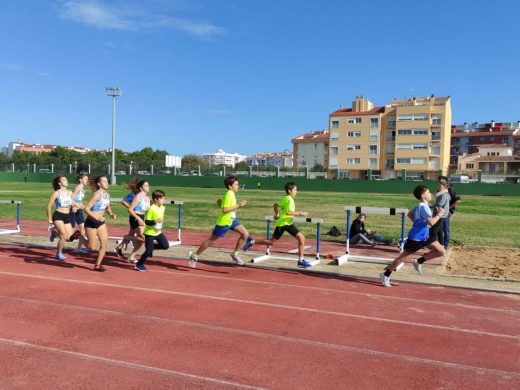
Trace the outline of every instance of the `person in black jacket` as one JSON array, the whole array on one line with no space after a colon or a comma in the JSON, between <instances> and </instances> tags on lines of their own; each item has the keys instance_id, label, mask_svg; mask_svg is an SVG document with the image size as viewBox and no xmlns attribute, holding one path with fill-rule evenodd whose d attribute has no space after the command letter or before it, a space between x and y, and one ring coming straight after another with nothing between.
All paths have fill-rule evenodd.
<instances>
[{"instance_id":1,"label":"person in black jacket","mask_svg":"<svg viewBox=\"0 0 520 390\"><path fill-rule=\"evenodd\" d=\"M363 212L357 216L357 217L351 224L349 236L351 244L356 244L360 242L375 246L377 242L386 242L383 236L374 234L377 232L369 230L366 230L365 225L366 216Z\"/></svg>"},{"instance_id":2,"label":"person in black jacket","mask_svg":"<svg viewBox=\"0 0 520 390\"><path fill-rule=\"evenodd\" d=\"M449 215L443 219L443 240L439 242L447 249L450 239L450 223L452 215L455 211L456 207L461 201L461 197L457 195L455 190L452 185L449 185L448 190L450 197ZM445 176L439 176L437 181L446 180L447 182L448 178Z\"/></svg>"}]
</instances>

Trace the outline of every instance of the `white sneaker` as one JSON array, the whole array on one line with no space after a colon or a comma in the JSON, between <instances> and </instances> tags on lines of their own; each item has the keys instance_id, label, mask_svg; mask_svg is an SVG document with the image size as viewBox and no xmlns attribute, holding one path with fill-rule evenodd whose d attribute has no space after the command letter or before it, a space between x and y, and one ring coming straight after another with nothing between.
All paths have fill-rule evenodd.
<instances>
[{"instance_id":1,"label":"white sneaker","mask_svg":"<svg viewBox=\"0 0 520 390\"><path fill-rule=\"evenodd\" d=\"M238 256L240 255L232 253L230 256L233 261L234 262L239 265L243 265L246 263Z\"/></svg>"},{"instance_id":2,"label":"white sneaker","mask_svg":"<svg viewBox=\"0 0 520 390\"><path fill-rule=\"evenodd\" d=\"M414 259L412 262L412 264L415 270L418 275L422 275L422 265L419 263L418 263L417 259Z\"/></svg>"},{"instance_id":3,"label":"white sneaker","mask_svg":"<svg viewBox=\"0 0 520 390\"><path fill-rule=\"evenodd\" d=\"M130 263L136 264L138 261L137 259L133 258L129 258L128 257L127 262Z\"/></svg>"},{"instance_id":4,"label":"white sneaker","mask_svg":"<svg viewBox=\"0 0 520 390\"><path fill-rule=\"evenodd\" d=\"M380 279L383 285L383 286L387 287L391 287L390 281L390 277L386 276L385 275L383 271L381 274L380 272Z\"/></svg>"},{"instance_id":5,"label":"white sneaker","mask_svg":"<svg viewBox=\"0 0 520 390\"><path fill-rule=\"evenodd\" d=\"M196 255L193 251L189 251L189 257L188 262L189 260L189 266L192 268L196 268L197 262Z\"/></svg>"}]
</instances>

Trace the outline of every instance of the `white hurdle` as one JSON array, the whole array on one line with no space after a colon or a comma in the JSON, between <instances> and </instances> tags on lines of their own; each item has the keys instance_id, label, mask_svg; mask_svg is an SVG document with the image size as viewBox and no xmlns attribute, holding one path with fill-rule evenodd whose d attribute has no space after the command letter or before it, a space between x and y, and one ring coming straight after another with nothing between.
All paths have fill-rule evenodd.
<instances>
[{"instance_id":1,"label":"white hurdle","mask_svg":"<svg viewBox=\"0 0 520 390\"><path fill-rule=\"evenodd\" d=\"M344 209L346 212L346 253L336 259L337 265L341 265L349 261L365 262L383 264L390 264L394 259L379 257L351 255L350 252L350 227L351 213L354 212L358 214L362 213L367 214L380 214L393 216L397 215L401 215L401 236L399 244L399 249L402 253L405 240L404 236L405 234L405 228L406 216L408 212L408 209L394 208L372 207L350 206L345 206Z\"/></svg>"},{"instance_id":2,"label":"white hurdle","mask_svg":"<svg viewBox=\"0 0 520 390\"><path fill-rule=\"evenodd\" d=\"M0 204L15 204L16 206L16 228L14 229L6 229L0 228L0 235L3 235L20 233L21 229L20 224L20 216L21 206L22 202L18 200L0 200Z\"/></svg>"},{"instance_id":3,"label":"white hurdle","mask_svg":"<svg viewBox=\"0 0 520 390\"><path fill-rule=\"evenodd\" d=\"M174 205L178 205L177 232L177 240L173 241L169 241L169 246L174 246L181 245L182 243L181 232L182 234L182 207L185 201L177 200L164 200L164 204ZM122 199L118 198L112 198L110 203L120 203ZM116 241L122 240L122 237L108 237L112 240L118 240Z\"/></svg>"},{"instance_id":4,"label":"white hurdle","mask_svg":"<svg viewBox=\"0 0 520 390\"><path fill-rule=\"evenodd\" d=\"M316 265L320 263L320 234L321 224L323 224L323 219L317 218L293 217L293 221L295 222L316 224L316 234L317 238L316 245L316 255L315 260L309 261L312 266ZM290 257L278 255L271 255L269 245L266 245L266 254L252 259L251 262L256 263L269 259L284 260L298 261L298 257ZM266 233L267 239L270 239L270 232L271 224L274 220L273 216L265 216L266 224Z\"/></svg>"}]
</instances>

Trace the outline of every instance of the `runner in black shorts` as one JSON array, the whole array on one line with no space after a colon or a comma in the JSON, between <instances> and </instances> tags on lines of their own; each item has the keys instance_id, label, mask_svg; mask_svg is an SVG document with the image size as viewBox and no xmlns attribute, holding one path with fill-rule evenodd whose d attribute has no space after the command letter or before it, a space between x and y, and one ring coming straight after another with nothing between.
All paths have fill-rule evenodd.
<instances>
[{"instance_id":1,"label":"runner in black shorts","mask_svg":"<svg viewBox=\"0 0 520 390\"><path fill-rule=\"evenodd\" d=\"M305 237L297 228L293 223L293 216L303 216L307 217L308 213L304 211L296 211L294 199L297 194L297 185L293 182L289 182L285 184L285 189L286 195L278 202L273 204L274 215L274 219L276 222L276 227L271 239L253 239L250 235L247 239L242 250L247 251L252 245L257 244L274 245L275 242L280 239L284 232L287 232L297 239L298 243L298 255L299 253L298 267L307 268L313 265L304 259Z\"/></svg>"}]
</instances>

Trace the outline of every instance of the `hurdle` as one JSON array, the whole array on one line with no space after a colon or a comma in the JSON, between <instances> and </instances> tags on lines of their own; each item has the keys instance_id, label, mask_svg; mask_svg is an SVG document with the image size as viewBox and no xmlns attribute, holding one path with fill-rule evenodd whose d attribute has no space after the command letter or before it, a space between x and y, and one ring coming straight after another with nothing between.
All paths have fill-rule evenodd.
<instances>
[{"instance_id":1,"label":"hurdle","mask_svg":"<svg viewBox=\"0 0 520 390\"><path fill-rule=\"evenodd\" d=\"M354 212L358 214L362 213L367 214L378 214L395 216L400 214L401 220L401 237L399 243L399 251L402 252L405 240L405 228L406 216L408 213L408 209L400 208L367 207L355 206L345 206L344 209L346 212L346 244L345 255L340 256L336 260L337 265L341 265L349 261L366 262L382 264L390 264L394 259L380 257L366 256L350 255L350 227L351 213Z\"/></svg>"},{"instance_id":2,"label":"hurdle","mask_svg":"<svg viewBox=\"0 0 520 390\"><path fill-rule=\"evenodd\" d=\"M316 234L317 238L316 245L316 255L315 259L309 262L312 266L316 265L320 263L320 238L321 224L323 224L323 219L317 218L293 217L293 222L299 222L316 224ZM298 261L299 258L276 255L271 255L269 245L266 245L266 254L255 258L252 258L251 263L258 263L269 259L284 260ZM271 224L274 220L273 216L265 216L266 224L266 233L267 239L270 239L270 234Z\"/></svg>"},{"instance_id":3,"label":"hurdle","mask_svg":"<svg viewBox=\"0 0 520 390\"><path fill-rule=\"evenodd\" d=\"M182 230L182 207L185 201L177 200L165 200L164 203L166 205L174 205L178 206L177 230L177 239L174 241L169 241L169 246L177 246L182 244L182 236L181 238ZM120 203L122 199L120 198L112 198L110 203ZM115 240L117 241L122 240L122 237L109 237L110 240Z\"/></svg>"},{"instance_id":4,"label":"hurdle","mask_svg":"<svg viewBox=\"0 0 520 390\"><path fill-rule=\"evenodd\" d=\"M15 204L16 206L16 228L14 229L4 229L4 228L0 226L0 235L3 235L19 233L21 232L20 222L21 210L21 206L22 202L18 200L0 200L0 204Z\"/></svg>"}]
</instances>

